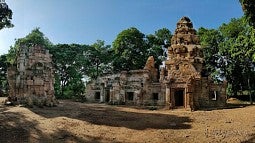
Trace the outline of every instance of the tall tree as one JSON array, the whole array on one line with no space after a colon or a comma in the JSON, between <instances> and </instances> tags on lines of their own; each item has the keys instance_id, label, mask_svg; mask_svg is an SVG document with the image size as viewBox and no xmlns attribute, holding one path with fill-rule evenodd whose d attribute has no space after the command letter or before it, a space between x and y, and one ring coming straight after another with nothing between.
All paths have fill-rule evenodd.
<instances>
[{"instance_id":1,"label":"tall tree","mask_svg":"<svg viewBox=\"0 0 255 143\"><path fill-rule=\"evenodd\" d=\"M250 24L254 27L255 27L255 1L253 0L239 0L240 4L241 2L242 8L243 10L246 18Z\"/></svg>"},{"instance_id":2,"label":"tall tree","mask_svg":"<svg viewBox=\"0 0 255 143\"><path fill-rule=\"evenodd\" d=\"M83 74L85 70L86 66L84 63L85 56L83 55L84 51L89 46L83 45L73 44L67 45L69 44L58 44L53 46L50 49L50 53L53 54L53 61L55 69L55 78L56 76L55 88L56 96L59 98L70 98L73 96L77 97L78 96L82 95L84 91Z\"/></svg>"},{"instance_id":3,"label":"tall tree","mask_svg":"<svg viewBox=\"0 0 255 143\"><path fill-rule=\"evenodd\" d=\"M253 30L251 29L249 29L253 31L252 32L251 37L250 37L253 43L254 46L255 44L255 37L254 39L255 35L255 1L253 0L239 0L242 6L242 10L243 8L245 18L248 22L253 28ZM255 50L250 50L246 52L248 53L252 53L253 60L255 63Z\"/></svg>"},{"instance_id":4,"label":"tall tree","mask_svg":"<svg viewBox=\"0 0 255 143\"><path fill-rule=\"evenodd\" d=\"M11 23L12 15L12 11L4 1L0 1L0 30L4 28L9 28L15 26Z\"/></svg>"},{"instance_id":5,"label":"tall tree","mask_svg":"<svg viewBox=\"0 0 255 143\"><path fill-rule=\"evenodd\" d=\"M104 73L112 73L112 52L110 45L105 45L104 41L100 40L97 40L96 42L89 47L88 48L84 53L87 58L87 61L86 66L90 67L86 74L87 75L92 78L94 79L100 76Z\"/></svg>"},{"instance_id":6,"label":"tall tree","mask_svg":"<svg viewBox=\"0 0 255 143\"><path fill-rule=\"evenodd\" d=\"M223 65L222 70L229 83L229 89L232 94L236 96L238 91L238 90L242 90L247 89L250 72L251 72L253 67L251 54L247 54L247 51L254 49L253 42L250 41L252 36L251 33L252 35L251 27L247 24L243 18L239 18L241 19L231 19L231 21L227 24L223 24L219 29L219 30L222 34L224 38L224 40L220 45L220 51L221 55L225 58L225 62Z\"/></svg>"},{"instance_id":7,"label":"tall tree","mask_svg":"<svg viewBox=\"0 0 255 143\"><path fill-rule=\"evenodd\" d=\"M1 55L0 58L0 96L2 96L6 94L7 94L7 67L8 65L6 55Z\"/></svg>"},{"instance_id":8,"label":"tall tree","mask_svg":"<svg viewBox=\"0 0 255 143\"><path fill-rule=\"evenodd\" d=\"M205 74L210 75L211 75L214 80L218 82L219 78L224 78L220 75L219 71L220 73L219 69L223 60L219 52L219 46L220 44L223 40L223 38L221 34L218 30L212 29L207 29L202 27L198 29L198 36L199 34L201 44L203 48L203 54L204 56L206 69Z\"/></svg>"},{"instance_id":9,"label":"tall tree","mask_svg":"<svg viewBox=\"0 0 255 143\"><path fill-rule=\"evenodd\" d=\"M229 23L225 24L225 23L220 26L218 30L201 28L199 30L199 34L202 46L203 46L204 50L205 59L207 63L207 68L209 72L215 74L216 77L226 78L228 82L228 94L233 96L237 96L238 91L242 91L246 90L251 91L254 87L254 81L251 76L254 75L254 68L255 66L253 60L252 62L252 57L254 53L254 32L253 28L249 26L243 18L239 19L232 19Z\"/></svg>"},{"instance_id":10,"label":"tall tree","mask_svg":"<svg viewBox=\"0 0 255 143\"><path fill-rule=\"evenodd\" d=\"M133 27L130 28L125 30L124 30L118 34L116 39L114 40L113 45L113 49L115 53L115 57L113 61L113 63L114 71L129 70L139 69L143 68L147 58L146 54L146 50L145 35L142 33L137 29Z\"/></svg>"},{"instance_id":11,"label":"tall tree","mask_svg":"<svg viewBox=\"0 0 255 143\"><path fill-rule=\"evenodd\" d=\"M172 35L170 31L166 28L164 28L157 30L154 34L150 34L146 36L146 45L147 43L146 55L147 57L152 56L155 58L156 63L155 63L157 68L158 68L166 58L167 54L167 49L170 44L170 42Z\"/></svg>"}]
</instances>

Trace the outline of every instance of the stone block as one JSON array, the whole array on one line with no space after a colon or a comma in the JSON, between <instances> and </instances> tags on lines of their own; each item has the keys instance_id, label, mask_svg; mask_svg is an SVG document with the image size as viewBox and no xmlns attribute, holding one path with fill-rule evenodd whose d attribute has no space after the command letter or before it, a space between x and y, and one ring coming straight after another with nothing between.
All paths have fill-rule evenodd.
<instances>
[{"instance_id":1,"label":"stone block","mask_svg":"<svg viewBox=\"0 0 255 143\"><path fill-rule=\"evenodd\" d=\"M40 89L40 92L44 92L44 86L42 86L38 89Z\"/></svg>"},{"instance_id":2,"label":"stone block","mask_svg":"<svg viewBox=\"0 0 255 143\"><path fill-rule=\"evenodd\" d=\"M27 85L29 85L29 86L34 84L34 81L32 80L27 80Z\"/></svg>"},{"instance_id":3,"label":"stone block","mask_svg":"<svg viewBox=\"0 0 255 143\"><path fill-rule=\"evenodd\" d=\"M35 79L34 81L34 85L43 85L44 83L45 82L41 79Z\"/></svg>"}]
</instances>

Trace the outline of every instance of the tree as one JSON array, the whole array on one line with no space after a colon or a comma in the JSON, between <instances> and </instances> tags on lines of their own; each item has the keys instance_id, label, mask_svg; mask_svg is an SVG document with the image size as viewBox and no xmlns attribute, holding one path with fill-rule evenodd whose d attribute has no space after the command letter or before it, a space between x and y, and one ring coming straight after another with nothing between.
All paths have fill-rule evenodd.
<instances>
[{"instance_id":1,"label":"tree","mask_svg":"<svg viewBox=\"0 0 255 143\"><path fill-rule=\"evenodd\" d=\"M244 14L250 25L253 25L251 26L255 27L255 1L253 0L239 0L240 4L241 3L243 11L244 11Z\"/></svg>"},{"instance_id":2,"label":"tree","mask_svg":"<svg viewBox=\"0 0 255 143\"><path fill-rule=\"evenodd\" d=\"M251 50L254 51L254 42L250 41L253 39L252 36L253 31L251 28L243 18L239 18L241 19L231 19L231 21L227 24L223 24L219 29L219 30L222 34L224 38L224 40L220 45L220 52L223 57L224 55L225 61L224 65L221 69L223 72L229 83L229 89L231 93L235 96L236 96L238 91L241 90L248 90L249 85L248 84L250 77L251 72L253 71L254 65L252 62L252 55L249 51Z\"/></svg>"},{"instance_id":3,"label":"tree","mask_svg":"<svg viewBox=\"0 0 255 143\"><path fill-rule=\"evenodd\" d=\"M115 53L115 56L113 61L113 65L114 71L129 70L139 69L143 68L144 65L147 59L146 52L146 50L145 35L142 33L137 29L133 27L130 28L125 30L124 30L118 34L116 39L114 40L113 45L113 49Z\"/></svg>"},{"instance_id":4,"label":"tree","mask_svg":"<svg viewBox=\"0 0 255 143\"><path fill-rule=\"evenodd\" d=\"M68 98L81 96L83 93L85 88L83 79L84 77L84 73L86 66L84 60L85 62L85 56L83 55L84 51L89 47L85 45L73 44L67 45L69 44L58 44L53 46L50 49L50 53L53 54L53 61L55 69L55 75L56 81L54 87L55 85L55 92L57 97L62 98Z\"/></svg>"},{"instance_id":5,"label":"tree","mask_svg":"<svg viewBox=\"0 0 255 143\"><path fill-rule=\"evenodd\" d=\"M201 28L199 29L198 34L199 34L205 57L206 63L207 63L206 67L210 74L214 74L214 76L221 79L225 78L228 82L228 94L231 96L237 96L238 91L242 91L247 90L251 93L251 89L254 89L254 79L252 79L252 75L255 73L254 68L255 66L253 60L252 62L252 57L254 53L254 32L253 28L248 25L246 21L242 18L238 19L232 19L229 23L225 24L225 23L220 26L218 30Z\"/></svg>"},{"instance_id":6,"label":"tree","mask_svg":"<svg viewBox=\"0 0 255 143\"><path fill-rule=\"evenodd\" d=\"M255 1L253 0L239 0L240 4L241 3L245 18L252 27L253 25L253 29L252 32L251 37L250 37L253 43L254 46L255 44L255 28L254 30L255 26ZM255 61L255 50L250 50L247 52L252 53L253 53L253 61Z\"/></svg>"},{"instance_id":7,"label":"tree","mask_svg":"<svg viewBox=\"0 0 255 143\"><path fill-rule=\"evenodd\" d=\"M32 30L31 33L30 33L24 38L17 39L15 44L17 44L19 46L23 46L30 47L36 45L40 45L48 49L52 46L52 44L47 37L43 36L45 35L40 31L40 28L36 28Z\"/></svg>"},{"instance_id":8,"label":"tree","mask_svg":"<svg viewBox=\"0 0 255 143\"><path fill-rule=\"evenodd\" d=\"M12 15L12 11L4 1L1 1L0 4L0 30L4 28L9 28L15 26L11 23Z\"/></svg>"},{"instance_id":9,"label":"tree","mask_svg":"<svg viewBox=\"0 0 255 143\"><path fill-rule=\"evenodd\" d=\"M160 66L165 59L166 59L167 55L167 49L170 44L170 41L172 36L170 30L166 29L168 28L163 28L158 30L156 30L154 35L152 34L147 35L146 38L146 42L147 46L146 55L147 57L152 56L155 58L155 64L157 68L159 68L159 64Z\"/></svg>"},{"instance_id":10,"label":"tree","mask_svg":"<svg viewBox=\"0 0 255 143\"><path fill-rule=\"evenodd\" d=\"M252 89L254 89L255 88L254 84L255 64L253 61L252 63L252 55L248 52L247 51L251 50L252 46L254 51L255 44L250 41L251 39L249 35L250 35L248 31L246 31L247 33L243 35L239 35L232 47L230 53L231 51L231 56L235 59L237 59L238 63L237 63L239 66L241 70L241 76L239 73L241 90L247 90L250 97L250 101L251 105L253 103L252 98Z\"/></svg>"},{"instance_id":11,"label":"tree","mask_svg":"<svg viewBox=\"0 0 255 143\"><path fill-rule=\"evenodd\" d=\"M203 48L203 53L205 61L205 64L206 70L204 74L209 75L216 81L220 80L218 79L220 78L224 78L220 75L219 70L219 69L223 60L219 52L219 46L220 44L223 40L223 38L221 34L218 30L212 29L207 29L202 27L198 29L198 36L199 34L201 44Z\"/></svg>"},{"instance_id":12,"label":"tree","mask_svg":"<svg viewBox=\"0 0 255 143\"><path fill-rule=\"evenodd\" d=\"M108 72L111 65L110 63L111 59L111 53L110 46L104 44L104 41L98 40L97 42L91 45L67 44L59 44L55 45L50 48L50 53L53 54L53 61L55 69L55 92L57 97L62 98L81 97L85 89L84 85L85 80L94 79L106 72Z\"/></svg>"},{"instance_id":13,"label":"tree","mask_svg":"<svg viewBox=\"0 0 255 143\"><path fill-rule=\"evenodd\" d=\"M7 94L7 69L8 65L6 55L1 55L0 58L0 96L2 96L6 94Z\"/></svg>"},{"instance_id":14,"label":"tree","mask_svg":"<svg viewBox=\"0 0 255 143\"><path fill-rule=\"evenodd\" d=\"M14 26L11 22L12 16L12 11L4 1L1 1L0 4L0 30L4 28L10 28ZM7 59L7 55L1 55L0 58L0 95L5 94L6 94L7 90L7 66L8 64Z\"/></svg>"},{"instance_id":15,"label":"tree","mask_svg":"<svg viewBox=\"0 0 255 143\"><path fill-rule=\"evenodd\" d=\"M38 29L40 28L36 28L32 30L26 37L17 39L15 42L14 46L11 46L9 52L8 50L7 59L10 64L14 64L15 63L16 55L19 49L23 47L30 47L35 45L39 45L44 47L48 49L53 45L49 40L48 38L44 36L44 34Z\"/></svg>"},{"instance_id":16,"label":"tree","mask_svg":"<svg viewBox=\"0 0 255 143\"><path fill-rule=\"evenodd\" d=\"M86 74L87 75L93 79L95 79L99 76L100 76L104 73L112 73L112 61L113 53L111 48L110 45L105 45L104 41L100 40L97 40L95 43L88 47L88 50L84 51L86 52L84 53L87 58L87 61L86 66L90 67L89 68L89 72L88 70Z\"/></svg>"}]
</instances>

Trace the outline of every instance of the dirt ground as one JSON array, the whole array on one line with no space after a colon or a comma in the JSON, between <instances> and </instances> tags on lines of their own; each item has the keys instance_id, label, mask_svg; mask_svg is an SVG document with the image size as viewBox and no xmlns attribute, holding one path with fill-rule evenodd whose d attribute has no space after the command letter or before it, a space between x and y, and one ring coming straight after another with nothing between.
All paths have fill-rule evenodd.
<instances>
[{"instance_id":1,"label":"dirt ground","mask_svg":"<svg viewBox=\"0 0 255 143\"><path fill-rule=\"evenodd\" d=\"M50 142L57 143L82 142L105 143L111 142L116 143L163 143L186 142L195 143L199 142L214 143L218 142L223 143L255 142L255 106L250 106L238 108L206 111L199 111L191 112L182 109L172 110L159 109L161 110L152 110L121 106L113 106L102 104L93 104L74 102L66 100L60 100L60 104L56 107L49 108L49 107L40 108L36 107L32 108L28 108L17 106L4 106L1 102L0 109L0 142L18 143L19 142Z\"/></svg>"}]
</instances>

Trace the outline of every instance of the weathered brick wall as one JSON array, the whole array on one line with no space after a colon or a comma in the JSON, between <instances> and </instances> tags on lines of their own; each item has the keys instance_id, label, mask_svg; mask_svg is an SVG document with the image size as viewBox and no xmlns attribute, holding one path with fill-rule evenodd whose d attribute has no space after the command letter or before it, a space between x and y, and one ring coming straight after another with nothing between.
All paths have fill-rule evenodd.
<instances>
[{"instance_id":1,"label":"weathered brick wall","mask_svg":"<svg viewBox=\"0 0 255 143\"><path fill-rule=\"evenodd\" d=\"M164 98L165 95L162 94L161 88L161 84L157 83L153 84L155 74L155 70L152 72L146 69L143 70L123 71L119 74L112 75L108 76L100 77L96 80L87 85L86 90L86 97L87 101L94 102L106 102L112 104L119 104L140 105L162 105L165 103ZM96 94L100 94L102 96L99 101L95 99ZM156 101L153 98L153 94L158 96ZM108 95L106 94L109 94L109 101L106 101ZM127 96L132 96L132 99L131 97Z\"/></svg>"},{"instance_id":2,"label":"weathered brick wall","mask_svg":"<svg viewBox=\"0 0 255 143\"><path fill-rule=\"evenodd\" d=\"M8 70L9 94L9 98L11 102L15 102L18 104L25 104L29 106L36 105L42 106L44 105L49 106L53 106L57 104L54 94L54 70L52 65L51 54L44 48L40 46L34 46L32 47L21 47L16 58L16 67L10 67Z\"/></svg>"},{"instance_id":3,"label":"weathered brick wall","mask_svg":"<svg viewBox=\"0 0 255 143\"><path fill-rule=\"evenodd\" d=\"M197 96L197 102L198 108L222 107L226 105L226 83L220 84L216 84L212 83L212 81L208 78L202 78L201 83L201 85L198 85L196 88L196 95L193 96ZM215 100L213 95L212 97L212 92L214 95L214 90L216 92L216 96Z\"/></svg>"}]
</instances>

